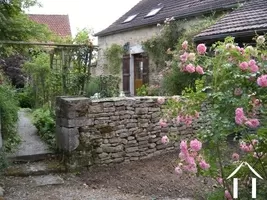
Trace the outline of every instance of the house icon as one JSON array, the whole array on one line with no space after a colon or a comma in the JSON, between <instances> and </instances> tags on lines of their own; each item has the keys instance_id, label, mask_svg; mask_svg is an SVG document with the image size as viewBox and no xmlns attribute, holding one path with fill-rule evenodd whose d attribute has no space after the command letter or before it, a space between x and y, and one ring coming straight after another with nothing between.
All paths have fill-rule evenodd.
<instances>
[{"instance_id":1,"label":"house icon","mask_svg":"<svg viewBox=\"0 0 267 200\"><path fill-rule=\"evenodd\" d=\"M228 179L232 178L240 169L243 166L248 166L248 167L252 173L256 176L261 179L264 179L246 162L242 162L227 178ZM238 178L234 178L233 181L233 198L236 199L238 198ZM256 199L256 178L252 178L252 198L255 199Z\"/></svg>"}]
</instances>

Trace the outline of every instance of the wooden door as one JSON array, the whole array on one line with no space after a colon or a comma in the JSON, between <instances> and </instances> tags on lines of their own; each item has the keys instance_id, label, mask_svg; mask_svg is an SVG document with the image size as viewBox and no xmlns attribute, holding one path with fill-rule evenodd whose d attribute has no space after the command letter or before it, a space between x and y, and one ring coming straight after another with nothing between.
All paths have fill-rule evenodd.
<instances>
[{"instance_id":1,"label":"wooden door","mask_svg":"<svg viewBox=\"0 0 267 200\"><path fill-rule=\"evenodd\" d=\"M122 68L123 78L123 90L125 94L125 95L129 96L130 94L130 56L128 55L124 55L123 58L123 64Z\"/></svg>"}]
</instances>

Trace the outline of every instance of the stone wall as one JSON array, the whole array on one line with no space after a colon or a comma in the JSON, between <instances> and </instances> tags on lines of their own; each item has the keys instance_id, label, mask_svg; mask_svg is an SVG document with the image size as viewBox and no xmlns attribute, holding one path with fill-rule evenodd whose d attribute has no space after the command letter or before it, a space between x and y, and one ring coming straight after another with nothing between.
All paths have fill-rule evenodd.
<instances>
[{"instance_id":1,"label":"stone wall","mask_svg":"<svg viewBox=\"0 0 267 200\"><path fill-rule=\"evenodd\" d=\"M151 157L163 153L174 150L178 143L172 143L165 145L161 143L161 137L166 134L170 133L183 138L191 137L194 132L194 128L187 128L184 126L173 125L168 128L161 128L159 124L162 108L158 105L156 97L113 98L97 100L91 100L87 98L77 98L59 97L56 104L57 128L57 137L58 147L63 150L69 152L70 158L68 163L75 167L80 166L89 166L93 164L106 164L132 161Z\"/></svg>"}]
</instances>

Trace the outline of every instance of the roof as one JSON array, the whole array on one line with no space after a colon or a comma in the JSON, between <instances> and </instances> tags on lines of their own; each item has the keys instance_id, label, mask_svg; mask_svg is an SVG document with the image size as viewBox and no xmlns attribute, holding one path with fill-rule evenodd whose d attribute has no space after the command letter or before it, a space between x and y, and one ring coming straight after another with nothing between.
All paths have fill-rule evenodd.
<instances>
[{"instance_id":1,"label":"roof","mask_svg":"<svg viewBox=\"0 0 267 200\"><path fill-rule=\"evenodd\" d=\"M51 31L59 36L64 36L62 37L71 36L71 29L70 25L69 16L67 15L53 15L35 14L30 14L28 15L30 19L40 24L44 24L48 26L48 27Z\"/></svg>"},{"instance_id":2,"label":"roof","mask_svg":"<svg viewBox=\"0 0 267 200\"><path fill-rule=\"evenodd\" d=\"M94 35L99 36L103 36L135 29L163 22L167 18L175 17L175 19L182 18L191 17L208 13L212 11L223 10L228 10L236 5L240 2L246 1L244 0L142 0L130 10L121 17L111 25L107 28L102 31ZM155 8L160 8L158 7L163 7L157 14L151 17L145 17L151 10ZM138 14L134 19L127 23L122 22L130 16L134 15Z\"/></svg>"},{"instance_id":3,"label":"roof","mask_svg":"<svg viewBox=\"0 0 267 200\"><path fill-rule=\"evenodd\" d=\"M198 41L212 39L219 39L223 38L227 36L245 36L250 34L255 36L255 31L260 32L267 31L267 4L266 0L252 0L254 1L247 2L241 7L234 11L228 14L212 26L209 28L203 31L195 37L195 41Z\"/></svg>"}]
</instances>

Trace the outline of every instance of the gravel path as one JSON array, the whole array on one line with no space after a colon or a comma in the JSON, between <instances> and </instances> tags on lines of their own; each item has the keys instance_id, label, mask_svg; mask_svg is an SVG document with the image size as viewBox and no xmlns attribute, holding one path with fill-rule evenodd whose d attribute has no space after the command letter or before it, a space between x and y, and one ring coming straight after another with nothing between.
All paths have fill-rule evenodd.
<instances>
[{"instance_id":1,"label":"gravel path","mask_svg":"<svg viewBox=\"0 0 267 200\"><path fill-rule=\"evenodd\" d=\"M4 199L7 200L151 200L155 199L170 200L175 200L170 198L154 198L150 196L144 196L136 194L130 194L124 193L118 189L106 188L101 188L91 187L77 180L77 177L71 174L66 174L61 176L64 180L64 184L58 185L36 186L35 182L33 181L33 177L5 177L4 180L2 178L1 182L4 183L6 191ZM190 200L185 198L180 200ZM180 198L174 198L177 200Z\"/></svg>"}]
</instances>

